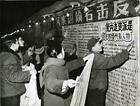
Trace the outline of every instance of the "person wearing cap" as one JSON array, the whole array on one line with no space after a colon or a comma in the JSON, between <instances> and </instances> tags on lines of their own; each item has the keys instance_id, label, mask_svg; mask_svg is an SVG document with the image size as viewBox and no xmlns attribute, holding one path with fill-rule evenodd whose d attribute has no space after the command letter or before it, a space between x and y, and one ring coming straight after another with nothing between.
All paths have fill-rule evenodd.
<instances>
[{"instance_id":1,"label":"person wearing cap","mask_svg":"<svg viewBox=\"0 0 140 106\"><path fill-rule=\"evenodd\" d=\"M84 106L105 106L105 99L107 88L107 73L109 69L116 68L123 64L125 62L129 59L129 53L132 48L134 41L128 45L126 50L122 50L122 52L117 54L114 56L110 57L106 57L102 54L103 52L103 41L98 37L93 37L88 41L87 45L88 51L95 54L92 67L91 72L89 84L87 95L86 101L86 105Z\"/></svg>"},{"instance_id":2,"label":"person wearing cap","mask_svg":"<svg viewBox=\"0 0 140 106\"><path fill-rule=\"evenodd\" d=\"M33 65L32 66L30 65L29 71L22 71L22 68L19 56L17 56L19 55L15 52L18 51L20 45L19 36L17 34L13 34L13 35L6 36L2 38L2 52L0 54L0 88L0 93L1 105L4 106L20 106L20 96L25 93L26 90L24 84L30 80L30 78L35 78L31 76L36 74L36 72Z\"/></svg>"}]
</instances>

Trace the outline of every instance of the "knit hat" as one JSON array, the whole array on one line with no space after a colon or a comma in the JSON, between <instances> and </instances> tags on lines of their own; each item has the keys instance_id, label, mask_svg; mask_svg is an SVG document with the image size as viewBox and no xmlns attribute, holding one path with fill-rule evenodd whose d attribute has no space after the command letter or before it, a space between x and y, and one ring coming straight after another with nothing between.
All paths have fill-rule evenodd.
<instances>
[{"instance_id":1,"label":"knit hat","mask_svg":"<svg viewBox=\"0 0 140 106\"><path fill-rule=\"evenodd\" d=\"M98 37L93 37L88 41L87 46L87 48L90 52L92 48L92 47L98 42L100 38Z\"/></svg>"}]
</instances>

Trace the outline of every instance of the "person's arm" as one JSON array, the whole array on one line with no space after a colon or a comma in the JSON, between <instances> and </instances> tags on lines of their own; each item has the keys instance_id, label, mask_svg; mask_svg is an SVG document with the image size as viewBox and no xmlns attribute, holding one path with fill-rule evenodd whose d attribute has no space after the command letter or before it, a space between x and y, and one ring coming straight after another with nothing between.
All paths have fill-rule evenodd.
<instances>
[{"instance_id":1,"label":"person's arm","mask_svg":"<svg viewBox=\"0 0 140 106\"><path fill-rule=\"evenodd\" d=\"M28 72L23 72L21 67L19 66L17 62L20 62L18 61L14 58L11 57L9 58L8 59L4 61L4 67L5 73L7 80L11 81L12 82L25 82L29 81L30 77L30 72L26 71Z\"/></svg>"},{"instance_id":2,"label":"person's arm","mask_svg":"<svg viewBox=\"0 0 140 106\"><path fill-rule=\"evenodd\" d=\"M61 90L62 92L62 87L64 80L61 80L57 78L57 72L56 67L52 66L47 67L47 70L44 70L44 84L48 91L53 93L62 94L62 93Z\"/></svg>"},{"instance_id":3,"label":"person's arm","mask_svg":"<svg viewBox=\"0 0 140 106\"><path fill-rule=\"evenodd\" d=\"M97 55L95 56L95 60L93 60L97 62L95 63L99 65L95 66L99 69L106 69L104 70L116 67L122 64L129 59L129 52L127 50L123 50L122 52L117 54L114 56L110 57L106 57L103 55ZM94 62L93 65L94 69L95 67L94 66Z\"/></svg>"},{"instance_id":4,"label":"person's arm","mask_svg":"<svg viewBox=\"0 0 140 106\"><path fill-rule=\"evenodd\" d=\"M45 72L44 76L45 74L44 80L45 84L44 82L45 86L49 92L60 94L64 94L69 90L67 89L72 88L76 86L77 82L74 80L70 79L66 80L62 80L58 79L57 74L58 74L57 70L55 66L52 66L48 67L46 71L43 72Z\"/></svg>"},{"instance_id":5,"label":"person's arm","mask_svg":"<svg viewBox=\"0 0 140 106\"><path fill-rule=\"evenodd\" d=\"M69 72L76 69L81 67L84 66L84 62L83 58L80 58L76 59L66 63L66 66Z\"/></svg>"},{"instance_id":6,"label":"person's arm","mask_svg":"<svg viewBox=\"0 0 140 106\"><path fill-rule=\"evenodd\" d=\"M129 52L131 51L134 44L134 42L133 40L130 44L129 43L126 49L127 50L122 50L122 52L115 55L116 56L109 57L105 57L102 55L100 55L96 57L96 61L98 65L98 68L101 69L108 69L116 67L121 65L129 59Z\"/></svg>"}]
</instances>

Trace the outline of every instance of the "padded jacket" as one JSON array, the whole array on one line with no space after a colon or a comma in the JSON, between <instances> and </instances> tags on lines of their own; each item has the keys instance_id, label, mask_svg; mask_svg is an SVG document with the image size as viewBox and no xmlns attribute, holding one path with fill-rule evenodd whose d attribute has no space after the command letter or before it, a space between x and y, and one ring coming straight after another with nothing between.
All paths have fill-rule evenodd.
<instances>
[{"instance_id":1,"label":"padded jacket","mask_svg":"<svg viewBox=\"0 0 140 106\"><path fill-rule=\"evenodd\" d=\"M114 56L110 57L105 57L103 54L95 53L94 52L95 56L93 62L91 73L89 87L89 89L95 89L106 90L107 86L107 71L110 69L115 68L119 66L125 62L127 59L128 61L129 56L129 52L126 50L124 50L120 53L119 53Z\"/></svg>"},{"instance_id":2,"label":"padded jacket","mask_svg":"<svg viewBox=\"0 0 140 106\"><path fill-rule=\"evenodd\" d=\"M23 94L26 90L24 85L25 83L23 82L28 82L30 78L30 73L29 71L23 72L22 73L22 69L20 61L18 57L19 56L16 56L14 52L1 52L0 55L0 95L1 93L0 97L7 97L19 95Z\"/></svg>"}]
</instances>

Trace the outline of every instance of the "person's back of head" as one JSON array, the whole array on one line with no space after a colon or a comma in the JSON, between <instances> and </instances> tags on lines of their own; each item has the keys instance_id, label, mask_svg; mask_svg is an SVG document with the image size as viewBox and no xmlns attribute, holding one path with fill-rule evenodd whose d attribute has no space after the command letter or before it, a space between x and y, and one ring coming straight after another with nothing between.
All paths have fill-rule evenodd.
<instances>
[{"instance_id":1,"label":"person's back of head","mask_svg":"<svg viewBox=\"0 0 140 106\"><path fill-rule=\"evenodd\" d=\"M49 57L53 57L57 58L57 55L61 53L62 48L61 44L56 42L57 41L51 40L49 41L47 47L48 45L47 53Z\"/></svg>"}]
</instances>

